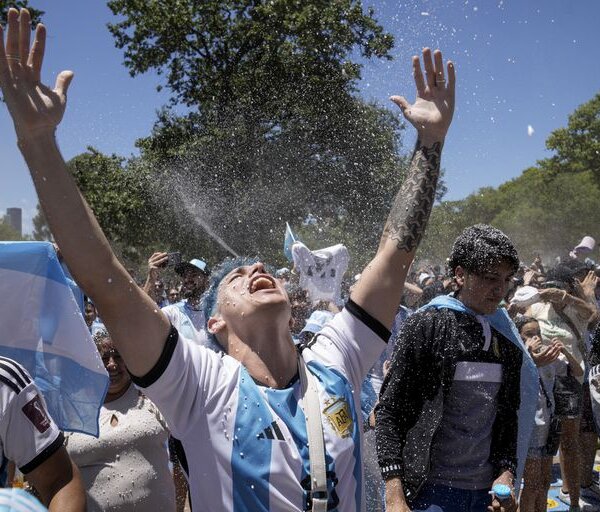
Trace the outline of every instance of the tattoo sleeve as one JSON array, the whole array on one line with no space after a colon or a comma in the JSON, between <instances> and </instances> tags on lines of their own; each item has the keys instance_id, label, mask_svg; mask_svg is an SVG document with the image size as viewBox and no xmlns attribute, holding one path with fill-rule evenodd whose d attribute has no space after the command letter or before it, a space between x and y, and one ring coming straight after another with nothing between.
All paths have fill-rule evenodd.
<instances>
[{"instance_id":1,"label":"tattoo sleeve","mask_svg":"<svg viewBox=\"0 0 600 512\"><path fill-rule=\"evenodd\" d=\"M418 141L411 161L408 173L395 199L383 233L383 239L390 239L396 242L397 249L409 252L415 251L421 240L435 199L435 194L440 171L440 159L442 146L442 142L436 142L430 147L425 147Z\"/></svg>"}]
</instances>

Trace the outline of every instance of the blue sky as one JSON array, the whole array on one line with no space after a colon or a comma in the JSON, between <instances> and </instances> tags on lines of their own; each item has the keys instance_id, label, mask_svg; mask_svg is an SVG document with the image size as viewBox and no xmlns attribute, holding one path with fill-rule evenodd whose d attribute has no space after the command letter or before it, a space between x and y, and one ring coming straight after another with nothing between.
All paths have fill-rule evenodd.
<instances>
[{"instance_id":1,"label":"blue sky","mask_svg":"<svg viewBox=\"0 0 600 512\"><path fill-rule=\"evenodd\" d=\"M458 75L456 115L445 145L442 165L446 168L447 199L459 199L484 186L496 186L519 175L523 170L549 154L545 149L545 139L552 130L566 125L569 113L600 91L600 69L596 53L600 40L597 22L600 17L600 3L596 0L413 0L409 2L373 1L364 5L373 5L377 19L395 36L394 60L365 63L359 88L363 97L387 104L390 94L404 94L412 102L414 95L409 58L425 45L442 48L446 57L455 61ZM127 156L135 153L134 142L149 133L158 109L167 101L167 92L156 93L160 78L153 73L131 78L122 64L122 53L115 48L105 24L114 19L103 1L39 0L31 3L45 12L44 21L48 28L47 56L44 63L44 80L52 83L60 69L75 70L75 79L70 90L67 113L57 134L65 158L73 157L91 145L104 152ZM38 200L16 145L11 122L5 108L0 104L0 152L2 156L0 198L0 215L8 207L16 206L24 209L24 228L27 233ZM415 142L413 130L408 128L405 140L407 149ZM528 125L535 131L528 135Z\"/></svg>"}]
</instances>

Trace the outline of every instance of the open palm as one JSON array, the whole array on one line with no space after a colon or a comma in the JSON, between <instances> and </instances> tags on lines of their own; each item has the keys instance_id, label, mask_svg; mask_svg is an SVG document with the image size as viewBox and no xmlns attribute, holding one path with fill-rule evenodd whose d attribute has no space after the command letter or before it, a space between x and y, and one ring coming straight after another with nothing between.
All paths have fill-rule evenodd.
<instances>
[{"instance_id":1,"label":"open palm","mask_svg":"<svg viewBox=\"0 0 600 512\"><path fill-rule=\"evenodd\" d=\"M452 120L455 101L455 70L452 62L447 63L447 81L441 52L437 49L433 55L428 47L423 50L425 77L423 74L419 57L413 57L413 71L417 93L416 101L411 105L403 96L392 96L391 98L401 109L405 117L417 130L421 140L426 139L437 141L443 141Z\"/></svg>"},{"instance_id":2,"label":"open palm","mask_svg":"<svg viewBox=\"0 0 600 512\"><path fill-rule=\"evenodd\" d=\"M43 25L37 25L33 45L30 46L31 22L29 12L23 8L20 13L15 9L9 9L8 16L6 46L4 42L3 32L0 26L0 85L4 99L12 116L18 136L33 135L54 130L63 117L66 105L66 92L73 76L72 72L64 71L58 75L54 90L41 83L40 78L45 48L46 31Z\"/></svg>"}]
</instances>

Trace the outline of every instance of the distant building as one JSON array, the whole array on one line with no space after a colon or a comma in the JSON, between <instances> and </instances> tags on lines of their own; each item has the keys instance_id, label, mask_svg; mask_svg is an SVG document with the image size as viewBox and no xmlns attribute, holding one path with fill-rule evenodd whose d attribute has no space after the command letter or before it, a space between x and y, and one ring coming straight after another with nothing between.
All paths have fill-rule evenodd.
<instances>
[{"instance_id":1,"label":"distant building","mask_svg":"<svg viewBox=\"0 0 600 512\"><path fill-rule=\"evenodd\" d=\"M14 207L12 208L7 208L6 213L5 222L15 231L22 237L22 209Z\"/></svg>"}]
</instances>

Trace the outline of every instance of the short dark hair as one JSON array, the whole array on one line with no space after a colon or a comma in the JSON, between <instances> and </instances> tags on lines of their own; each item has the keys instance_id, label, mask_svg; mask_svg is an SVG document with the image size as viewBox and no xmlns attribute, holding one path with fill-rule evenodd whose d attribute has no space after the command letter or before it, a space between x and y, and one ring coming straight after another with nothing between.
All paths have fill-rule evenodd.
<instances>
[{"instance_id":1,"label":"short dark hair","mask_svg":"<svg viewBox=\"0 0 600 512\"><path fill-rule=\"evenodd\" d=\"M527 316L523 315L517 315L515 319L514 320L515 326L516 326L519 333L520 333L523 327L527 324L533 322L539 323L538 320L532 317Z\"/></svg>"},{"instance_id":2,"label":"short dark hair","mask_svg":"<svg viewBox=\"0 0 600 512\"><path fill-rule=\"evenodd\" d=\"M505 261L510 264L515 272L519 269L519 259L518 254L510 238L497 228L482 223L465 228L456 239L453 245L448 264L450 270L453 275L456 267L460 266L470 273L481 274L487 271L499 263Z\"/></svg>"}]
</instances>

